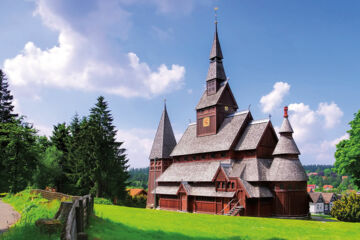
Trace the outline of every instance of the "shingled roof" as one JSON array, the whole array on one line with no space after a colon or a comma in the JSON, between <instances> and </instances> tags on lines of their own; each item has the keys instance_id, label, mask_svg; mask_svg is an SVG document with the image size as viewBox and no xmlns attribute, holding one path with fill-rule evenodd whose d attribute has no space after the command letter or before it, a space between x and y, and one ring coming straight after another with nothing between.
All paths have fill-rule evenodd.
<instances>
[{"instance_id":1,"label":"shingled roof","mask_svg":"<svg viewBox=\"0 0 360 240\"><path fill-rule=\"evenodd\" d=\"M309 194L311 201L312 202L314 203L323 202L323 198L320 192L313 192L309 193Z\"/></svg>"},{"instance_id":2,"label":"shingled roof","mask_svg":"<svg viewBox=\"0 0 360 240\"><path fill-rule=\"evenodd\" d=\"M209 81L207 80L217 79L225 81L226 80L226 76L224 68L222 61L216 60L212 61L211 60L209 67L207 76L206 80Z\"/></svg>"},{"instance_id":3,"label":"shingled roof","mask_svg":"<svg viewBox=\"0 0 360 240\"><path fill-rule=\"evenodd\" d=\"M204 92L199 102L196 107L196 110L201 109L219 104L222 96L226 89L230 92L233 97L231 90L227 81L223 82L222 82L218 90L215 94L208 95L206 89ZM234 103L236 104L236 108L237 108L237 104L235 98L234 99Z\"/></svg>"},{"instance_id":4,"label":"shingled roof","mask_svg":"<svg viewBox=\"0 0 360 240\"><path fill-rule=\"evenodd\" d=\"M222 53L219 39L218 35L217 26L217 22L215 22L215 29L214 38L212 46L210 53L210 60L215 59L213 58L223 59L223 57Z\"/></svg>"},{"instance_id":5,"label":"shingled roof","mask_svg":"<svg viewBox=\"0 0 360 240\"><path fill-rule=\"evenodd\" d=\"M221 163L217 161L208 161L204 162L202 161L200 162L184 162L174 163L169 166L163 174L158 177L157 182L181 182L185 181L190 182L211 182L217 171Z\"/></svg>"},{"instance_id":6,"label":"shingled roof","mask_svg":"<svg viewBox=\"0 0 360 240\"><path fill-rule=\"evenodd\" d=\"M264 133L270 121L269 119L265 119L267 120L252 121L247 127L244 132L235 148L235 150L241 151L242 150L252 150L257 148Z\"/></svg>"},{"instance_id":7,"label":"shingled roof","mask_svg":"<svg viewBox=\"0 0 360 240\"><path fill-rule=\"evenodd\" d=\"M273 195L270 190L270 189L264 186L260 186L253 184L252 184L247 181L240 179L242 180L240 180L246 191L248 193L250 198L264 198L269 197L267 198L273 197Z\"/></svg>"},{"instance_id":8,"label":"shingled roof","mask_svg":"<svg viewBox=\"0 0 360 240\"><path fill-rule=\"evenodd\" d=\"M281 128L279 132L280 133L280 137L278 142L273 152L274 157L275 156L280 155L300 155L300 152L292 136L293 132L294 132L288 119L287 111L287 107L286 106L284 112L285 110L284 119Z\"/></svg>"},{"instance_id":9,"label":"shingled roof","mask_svg":"<svg viewBox=\"0 0 360 240\"><path fill-rule=\"evenodd\" d=\"M244 123L246 118L250 115L249 111L245 111L226 117L220 127L217 134L207 136L197 137L196 132L196 124L189 125L179 142L176 146L171 154L172 157L177 156L192 154L213 152L220 151L225 151L229 150L234 142L237 135Z\"/></svg>"},{"instance_id":10,"label":"shingled roof","mask_svg":"<svg viewBox=\"0 0 360 240\"><path fill-rule=\"evenodd\" d=\"M266 159L252 158L250 159L244 159L239 161L235 161L229 173L229 177L239 177L244 180L252 182L259 181L267 181L267 174L268 170L270 167L271 163L271 159Z\"/></svg>"},{"instance_id":11,"label":"shingled roof","mask_svg":"<svg viewBox=\"0 0 360 240\"><path fill-rule=\"evenodd\" d=\"M169 158L172 151L176 145L176 141L170 121L168 115L166 107L164 104L164 108L159 124L155 137L150 154L149 158L151 159L160 158Z\"/></svg>"},{"instance_id":12,"label":"shingled roof","mask_svg":"<svg viewBox=\"0 0 360 240\"><path fill-rule=\"evenodd\" d=\"M199 186L193 185L189 185L186 191L188 196L196 196L217 197L223 197L230 198L234 197L235 193L235 190L234 192L230 192L216 191L216 188L212 185L208 184L210 185ZM177 195L177 192L179 188L179 186L157 186L155 190L152 191L152 193L170 195Z\"/></svg>"},{"instance_id":13,"label":"shingled roof","mask_svg":"<svg viewBox=\"0 0 360 240\"><path fill-rule=\"evenodd\" d=\"M282 157L275 157L271 165L268 178L269 181L307 181L308 177L299 159L290 159Z\"/></svg>"},{"instance_id":14,"label":"shingled roof","mask_svg":"<svg viewBox=\"0 0 360 240\"><path fill-rule=\"evenodd\" d=\"M325 203L328 204L331 202L332 198L334 198L334 200L337 200L337 197L335 193L322 193L322 196Z\"/></svg>"}]
</instances>

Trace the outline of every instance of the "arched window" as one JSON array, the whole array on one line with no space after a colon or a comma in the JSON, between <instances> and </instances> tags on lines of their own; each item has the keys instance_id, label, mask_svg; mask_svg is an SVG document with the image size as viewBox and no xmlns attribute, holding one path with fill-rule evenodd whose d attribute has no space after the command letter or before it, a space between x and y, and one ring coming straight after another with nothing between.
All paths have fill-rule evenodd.
<instances>
[{"instance_id":1,"label":"arched window","mask_svg":"<svg viewBox=\"0 0 360 240\"><path fill-rule=\"evenodd\" d=\"M228 188L230 188L230 182L228 182L227 187Z\"/></svg>"}]
</instances>

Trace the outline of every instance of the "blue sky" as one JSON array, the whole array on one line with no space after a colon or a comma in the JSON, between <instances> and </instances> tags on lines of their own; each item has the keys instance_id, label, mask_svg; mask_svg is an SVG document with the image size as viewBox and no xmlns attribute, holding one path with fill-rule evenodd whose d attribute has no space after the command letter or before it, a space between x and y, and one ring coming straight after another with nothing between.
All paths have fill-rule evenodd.
<instances>
[{"instance_id":1,"label":"blue sky","mask_svg":"<svg viewBox=\"0 0 360 240\"><path fill-rule=\"evenodd\" d=\"M51 134L52 126L60 122L69 122L75 113L86 116L99 95L104 95L110 106L119 132L117 137L125 142L132 167L146 167L152 142L163 107L163 98L167 99L168 112L176 135L179 139L190 121L195 121L195 107L204 89L208 65L208 59L214 31L214 7L218 5L219 35L224 57L225 70L240 110L247 109L251 103L251 111L255 119L267 118L270 113L275 129L281 125L283 106L289 105L290 120L295 130L295 138L302 153L301 160L303 164L330 164L334 162L335 145L339 140L347 137L348 123L359 109L360 65L360 14L360 2L335 0L311 1L264 1L158 0L108 0L56 1L3 0L0 11L1 42L0 47L0 65L8 76L16 102L16 109L38 128L41 134Z\"/></svg>"}]
</instances>

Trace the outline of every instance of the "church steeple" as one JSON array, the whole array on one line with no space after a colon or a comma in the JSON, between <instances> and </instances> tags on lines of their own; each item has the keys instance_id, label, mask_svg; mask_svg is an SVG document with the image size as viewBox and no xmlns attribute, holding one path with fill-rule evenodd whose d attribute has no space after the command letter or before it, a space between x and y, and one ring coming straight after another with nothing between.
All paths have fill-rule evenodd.
<instances>
[{"instance_id":1,"label":"church steeple","mask_svg":"<svg viewBox=\"0 0 360 240\"><path fill-rule=\"evenodd\" d=\"M217 26L217 20L215 23L215 31L213 43L210 54L210 60L215 60L213 59L218 58L219 60L223 59L223 57L222 53L219 39L218 35Z\"/></svg>"},{"instance_id":2,"label":"church steeple","mask_svg":"<svg viewBox=\"0 0 360 240\"><path fill-rule=\"evenodd\" d=\"M227 79L226 76L222 62L223 56L222 52L218 35L217 24L217 20L215 23L215 31L214 38L210 54L210 63L206 80L207 82L207 86L208 94L210 95L216 93L219 88L219 85Z\"/></svg>"},{"instance_id":3,"label":"church steeple","mask_svg":"<svg viewBox=\"0 0 360 240\"><path fill-rule=\"evenodd\" d=\"M174 148L176 144L176 140L173 131L169 118L166 107L166 103L164 103L164 108L159 124L154 140L153 144L149 158L152 159L158 158L159 159L165 159L170 157L170 154Z\"/></svg>"}]
</instances>

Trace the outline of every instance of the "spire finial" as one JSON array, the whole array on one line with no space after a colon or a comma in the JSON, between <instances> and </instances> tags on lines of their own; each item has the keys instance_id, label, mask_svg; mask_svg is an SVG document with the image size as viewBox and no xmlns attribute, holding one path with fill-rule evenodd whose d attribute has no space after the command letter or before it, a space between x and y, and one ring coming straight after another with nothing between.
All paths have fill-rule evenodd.
<instances>
[{"instance_id":1,"label":"spire finial","mask_svg":"<svg viewBox=\"0 0 360 240\"><path fill-rule=\"evenodd\" d=\"M215 23L217 25L218 22L217 17L217 12L219 8L218 7L214 7Z\"/></svg>"},{"instance_id":2,"label":"spire finial","mask_svg":"<svg viewBox=\"0 0 360 240\"><path fill-rule=\"evenodd\" d=\"M288 118L288 106L285 106L284 109L284 118Z\"/></svg>"},{"instance_id":3,"label":"spire finial","mask_svg":"<svg viewBox=\"0 0 360 240\"><path fill-rule=\"evenodd\" d=\"M163 99L164 103L164 108L166 108L166 98Z\"/></svg>"}]
</instances>

